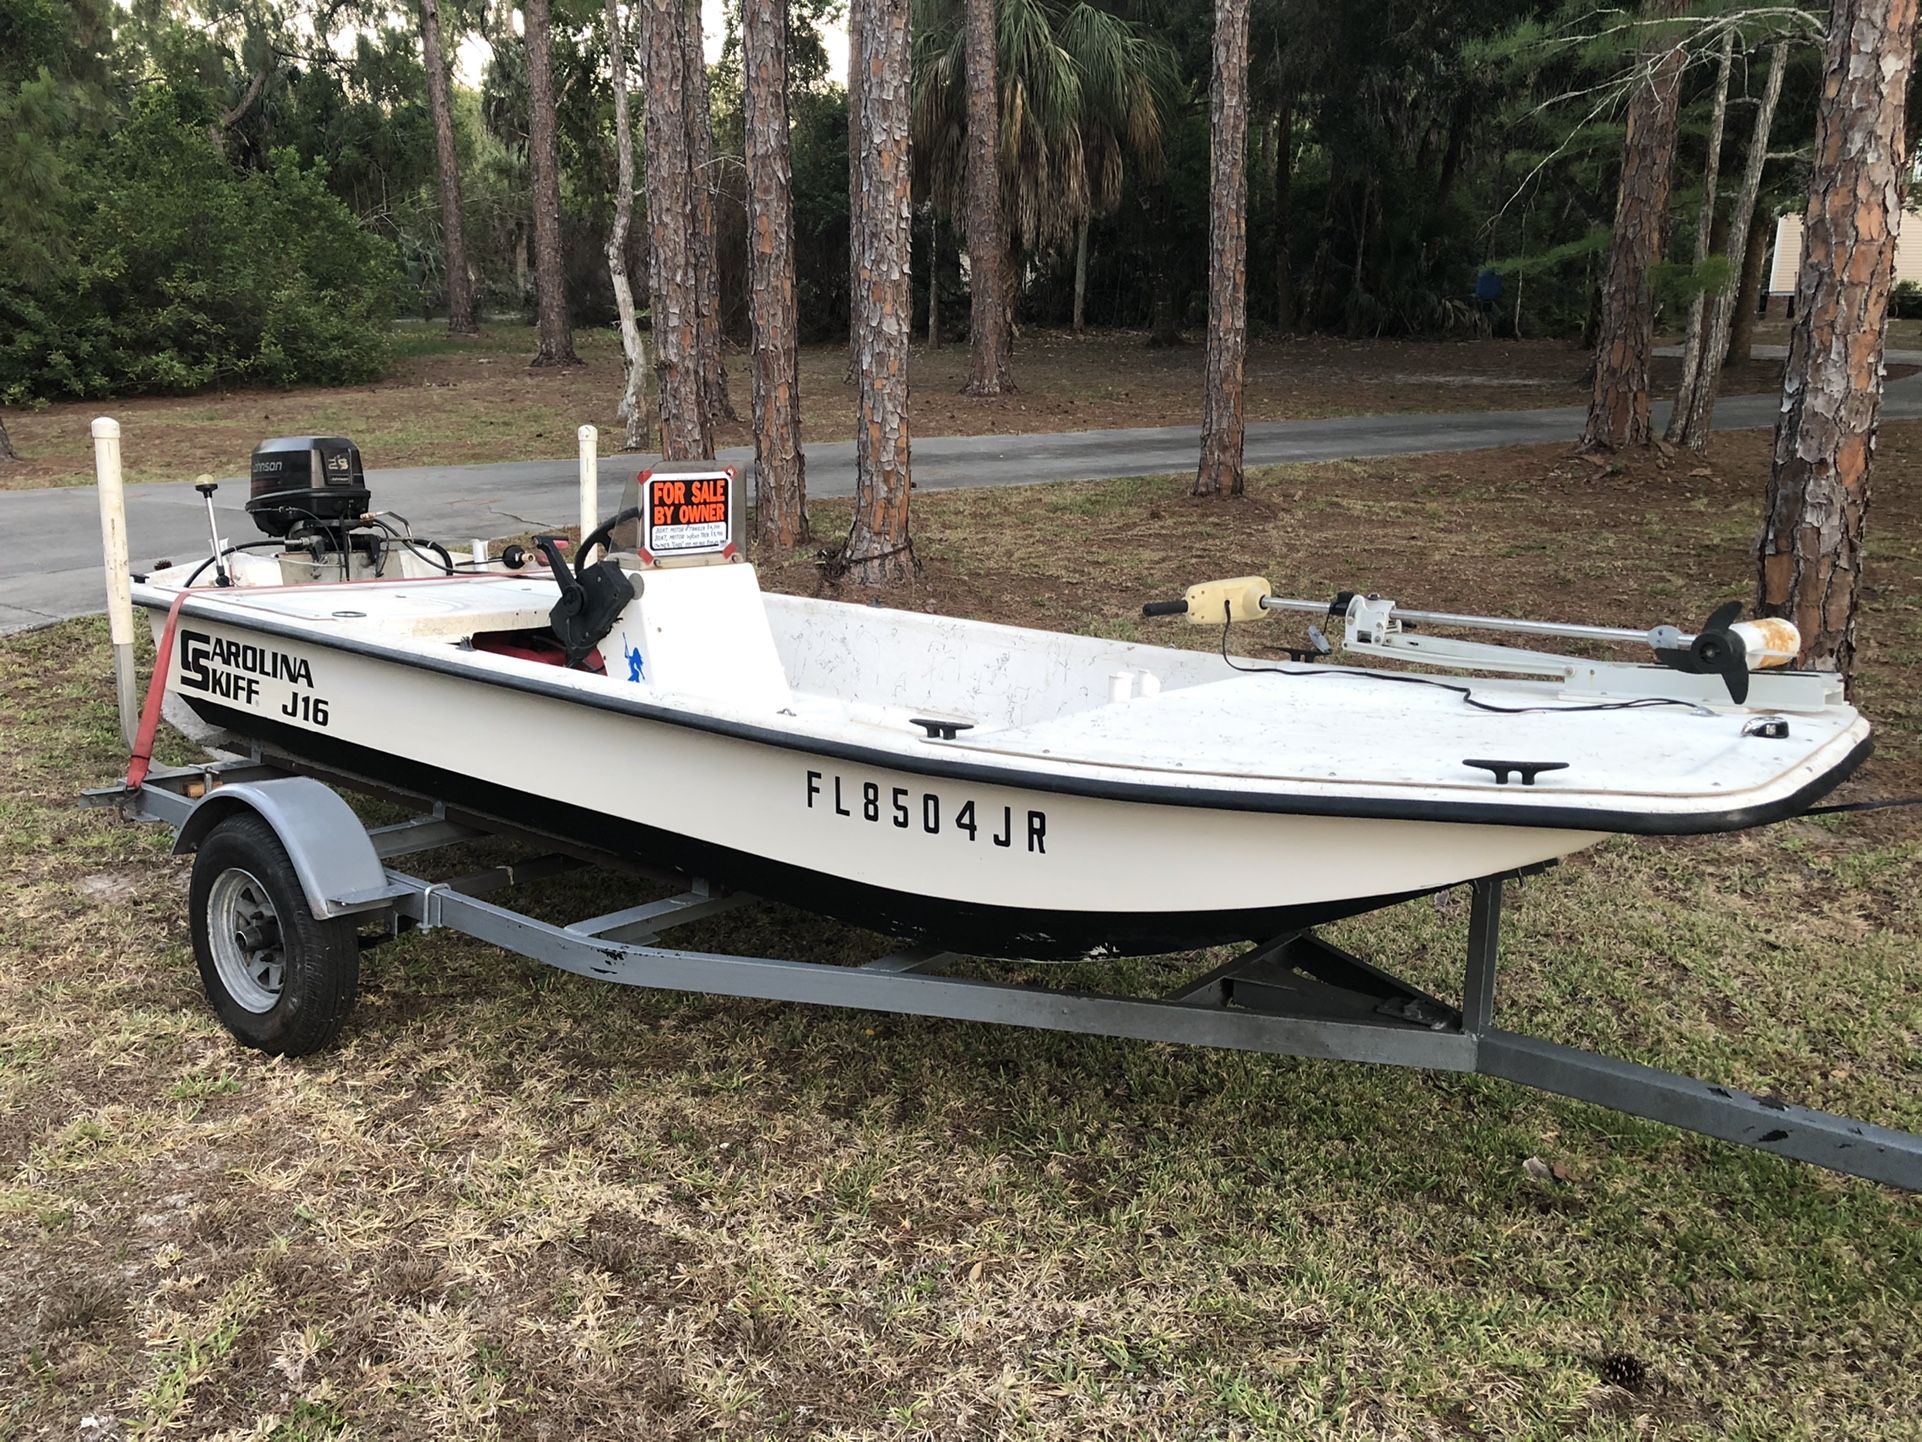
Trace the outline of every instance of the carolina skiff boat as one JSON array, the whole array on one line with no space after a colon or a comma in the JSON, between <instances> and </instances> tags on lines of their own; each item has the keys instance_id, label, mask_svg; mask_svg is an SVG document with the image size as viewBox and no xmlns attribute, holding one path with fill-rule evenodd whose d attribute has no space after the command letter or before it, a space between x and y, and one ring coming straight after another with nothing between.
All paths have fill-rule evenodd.
<instances>
[{"instance_id":1,"label":"carolina skiff boat","mask_svg":"<svg viewBox=\"0 0 1922 1442\"><path fill-rule=\"evenodd\" d=\"M1799 642L1786 622L1737 622L1727 608L1695 635L1416 613L1366 594L1315 603L1277 598L1260 578L1205 583L1150 611L1215 628L1291 610L1339 623L1345 652L1474 673L1473 678L1329 663L1320 633L1291 663L1045 632L762 591L740 545L739 484L728 469L660 467L629 487L632 504L570 560L548 537L530 554L457 560L368 514L358 455L347 442L300 437L256 452L251 510L270 539L149 574L132 588L160 640L167 718L207 747L246 750L391 786L598 850L666 865L861 925L981 955L1044 958L1153 953L1276 935L1466 881L1547 863L1612 835L1736 831L1801 813L1848 776L1869 751L1869 730L1832 675L1787 669ZM1493 629L1641 648L1637 660L1607 661L1442 637L1442 629Z\"/></svg>"}]
</instances>

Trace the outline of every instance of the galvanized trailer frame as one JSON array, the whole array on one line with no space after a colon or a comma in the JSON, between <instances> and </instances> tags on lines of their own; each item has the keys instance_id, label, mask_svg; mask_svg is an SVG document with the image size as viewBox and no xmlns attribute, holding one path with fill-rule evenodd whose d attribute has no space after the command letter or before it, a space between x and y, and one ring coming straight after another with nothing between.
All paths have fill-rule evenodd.
<instances>
[{"instance_id":1,"label":"galvanized trailer frame","mask_svg":"<svg viewBox=\"0 0 1922 1442\"><path fill-rule=\"evenodd\" d=\"M355 915L395 936L409 930L449 929L581 976L641 987L851 1008L1324 1059L1481 1073L1912 1191L1922 1191L1922 1136L1810 1109L1499 1028L1493 1023L1504 875L1474 881L1460 1005L1440 999L1304 930L1274 938L1154 999L1035 987L943 973L954 954L926 948L895 952L858 967L680 950L656 944L672 928L755 900L688 877L676 896L560 926L486 900L487 893L576 865L614 860L567 849L449 881L429 882L390 866L397 859L490 834L555 846L555 840L491 818L452 814L428 797L407 797L422 813L396 825L366 829L330 785L394 795L345 775L294 774L259 757L151 772L142 784L88 792L87 802L176 829L176 851L191 851L214 824L244 807L275 828L317 917Z\"/></svg>"}]
</instances>

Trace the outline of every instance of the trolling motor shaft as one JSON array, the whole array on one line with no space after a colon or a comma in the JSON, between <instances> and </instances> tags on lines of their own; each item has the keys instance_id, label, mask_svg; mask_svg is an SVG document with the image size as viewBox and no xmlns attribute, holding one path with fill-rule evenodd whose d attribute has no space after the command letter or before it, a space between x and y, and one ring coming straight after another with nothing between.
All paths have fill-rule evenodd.
<instances>
[{"instance_id":1,"label":"trolling motor shaft","mask_svg":"<svg viewBox=\"0 0 1922 1442\"><path fill-rule=\"evenodd\" d=\"M1387 654L1418 652L1429 662L1469 669L1520 670L1556 675L1579 663L1577 659L1495 645L1406 637L1404 633L1425 625L1449 629L1491 630L1538 637L1648 646L1656 663L1681 673L1720 676L1734 704L1746 702L1750 671L1786 667L1800 651L1800 634L1792 623L1777 617L1740 621L1741 603L1732 601L1717 609L1698 632L1688 634L1669 624L1639 629L1408 609L1377 595L1345 591L1326 602L1275 596L1267 578L1252 576L1202 582L1189 587L1182 600L1148 603L1142 610L1148 616L1186 615L1191 624L1209 625L1251 620L1276 611L1340 618L1345 624L1345 644L1352 649Z\"/></svg>"}]
</instances>

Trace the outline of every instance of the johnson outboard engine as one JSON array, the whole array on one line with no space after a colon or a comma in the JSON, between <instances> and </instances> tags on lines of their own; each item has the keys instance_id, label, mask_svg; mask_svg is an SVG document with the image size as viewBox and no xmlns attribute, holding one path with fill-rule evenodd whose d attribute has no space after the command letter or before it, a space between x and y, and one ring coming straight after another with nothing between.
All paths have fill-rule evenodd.
<instances>
[{"instance_id":1,"label":"johnson outboard engine","mask_svg":"<svg viewBox=\"0 0 1922 1442\"><path fill-rule=\"evenodd\" d=\"M246 509L264 535L283 538L307 532L319 532L343 546L345 532L355 527L366 513L371 497L365 481L360 453L352 441L343 437L303 436L264 440L253 452L251 460L251 490Z\"/></svg>"}]
</instances>

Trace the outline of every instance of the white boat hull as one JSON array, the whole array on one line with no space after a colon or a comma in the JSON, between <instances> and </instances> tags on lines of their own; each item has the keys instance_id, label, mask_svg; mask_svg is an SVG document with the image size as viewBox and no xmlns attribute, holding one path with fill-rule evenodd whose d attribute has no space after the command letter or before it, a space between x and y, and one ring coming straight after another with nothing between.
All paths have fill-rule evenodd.
<instances>
[{"instance_id":1,"label":"white boat hull","mask_svg":"<svg viewBox=\"0 0 1922 1442\"><path fill-rule=\"evenodd\" d=\"M1042 957L1147 953L1256 938L1370 909L1390 899L1533 865L1590 845L1604 833L1549 828L1290 814L1108 798L947 777L844 759L596 707L565 697L476 684L478 680L303 641L196 618L193 642L176 645L172 695L208 730L248 739L275 753L420 794L562 839L675 867L863 926L979 954ZM178 661L205 648L243 663L212 691L197 689Z\"/></svg>"}]
</instances>

